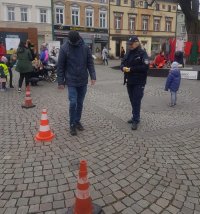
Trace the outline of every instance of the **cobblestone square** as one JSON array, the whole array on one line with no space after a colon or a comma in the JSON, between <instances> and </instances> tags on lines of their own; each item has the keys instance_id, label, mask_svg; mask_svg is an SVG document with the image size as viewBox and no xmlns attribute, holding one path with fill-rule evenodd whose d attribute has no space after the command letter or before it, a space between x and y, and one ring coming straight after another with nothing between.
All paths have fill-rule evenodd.
<instances>
[{"instance_id":1,"label":"cobblestone square","mask_svg":"<svg viewBox=\"0 0 200 214\"><path fill-rule=\"evenodd\" d=\"M87 159L89 168L90 192L94 203L102 206L105 214L133 214L137 213L146 214L200 214L200 208L200 92L199 81L191 80L183 80L178 95L178 105L173 108L168 107L169 92L164 92L165 78L149 77L145 90L145 94L142 105L141 122L138 131L132 131L127 121L131 116L131 108L126 89L123 85L123 76L121 72L110 67L119 65L120 61L111 61L109 66L96 65L97 77L97 82L95 86L88 86L88 93L85 101L82 121L86 131L79 132L77 137L69 136L69 125L67 91L58 91L56 83L39 82L40 86L31 88L33 102L37 107L30 109L21 109L25 94L24 87L21 94L17 94L17 73L15 73L15 89L10 89L5 92L0 92L0 214L21 214L32 213L55 214L64 214L74 203L79 163L80 159ZM57 135L52 142L45 143L35 142L34 137L38 131L42 108L47 108L51 130Z\"/></svg>"}]
</instances>

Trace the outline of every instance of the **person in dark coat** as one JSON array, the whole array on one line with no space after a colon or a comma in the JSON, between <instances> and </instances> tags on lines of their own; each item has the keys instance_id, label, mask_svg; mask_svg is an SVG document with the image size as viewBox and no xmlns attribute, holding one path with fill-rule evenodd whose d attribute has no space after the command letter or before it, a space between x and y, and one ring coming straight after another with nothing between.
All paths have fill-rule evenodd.
<instances>
[{"instance_id":1,"label":"person in dark coat","mask_svg":"<svg viewBox=\"0 0 200 214\"><path fill-rule=\"evenodd\" d=\"M91 81L91 85L94 85L96 80L96 75L91 51L80 36L78 32L74 31L70 31L68 36L69 40L64 43L61 47L58 60L58 67L57 71L58 81L58 89L64 89L66 83L68 90L68 96L70 103L69 107L70 123L70 131L71 135L77 135L77 129L81 131L84 129L80 121L81 119L83 104L84 99L86 94L88 81L88 77L90 74Z\"/></svg>"},{"instance_id":2,"label":"person in dark coat","mask_svg":"<svg viewBox=\"0 0 200 214\"><path fill-rule=\"evenodd\" d=\"M121 51L120 56L122 58L124 58L125 54L125 51L123 47L121 47Z\"/></svg>"},{"instance_id":3,"label":"person in dark coat","mask_svg":"<svg viewBox=\"0 0 200 214\"><path fill-rule=\"evenodd\" d=\"M132 116L131 120L128 121L128 123L132 124L132 130L136 130L140 121L140 115L141 101L143 97L147 76L147 72L149 68L149 59L147 54L145 50L142 49L139 40L136 36L131 36L128 42L129 44L129 50L126 54L122 60L121 65L121 69L124 73L124 84L127 84L127 89L129 97L132 107Z\"/></svg>"},{"instance_id":4,"label":"person in dark coat","mask_svg":"<svg viewBox=\"0 0 200 214\"><path fill-rule=\"evenodd\" d=\"M33 72L32 61L32 56L30 50L26 48L25 44L24 42L20 42L19 46L17 50L17 60L16 71L20 73L19 84L18 92L20 93L24 78L25 78L25 83L27 87L29 84L29 80L32 70Z\"/></svg>"},{"instance_id":5,"label":"person in dark coat","mask_svg":"<svg viewBox=\"0 0 200 214\"><path fill-rule=\"evenodd\" d=\"M171 94L171 100L170 107L172 107L176 105L177 99L177 92L179 89L181 81L181 76L180 71L178 67L179 64L177 62L173 62L171 66L171 70L169 71L169 75L168 75L165 87L165 91L166 91L170 90Z\"/></svg>"}]
</instances>

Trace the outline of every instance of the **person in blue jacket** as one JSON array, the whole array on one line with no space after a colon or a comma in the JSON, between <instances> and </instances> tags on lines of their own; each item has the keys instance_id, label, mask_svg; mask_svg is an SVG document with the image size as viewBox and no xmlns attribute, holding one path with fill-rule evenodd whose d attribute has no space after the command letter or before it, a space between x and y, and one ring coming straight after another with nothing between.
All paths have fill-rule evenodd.
<instances>
[{"instance_id":1,"label":"person in blue jacket","mask_svg":"<svg viewBox=\"0 0 200 214\"><path fill-rule=\"evenodd\" d=\"M86 45L81 37L77 31L70 31L68 35L68 40L62 45L59 53L57 74L58 80L58 89L64 89L64 86L67 85L68 91L68 97L70 102L69 106L70 124L70 131L71 135L77 135L77 129L81 131L84 129L80 121L81 119L83 104L87 89L88 80L89 74L91 79L91 85L94 85L96 80L96 74L92 54L90 48Z\"/></svg>"},{"instance_id":2,"label":"person in blue jacket","mask_svg":"<svg viewBox=\"0 0 200 214\"><path fill-rule=\"evenodd\" d=\"M177 92L179 89L181 81L181 76L180 71L178 67L179 64L177 62L173 62L171 66L171 70L169 71L169 75L168 75L165 87L165 91L166 91L170 90L171 94L171 100L170 107L172 107L176 105L177 99Z\"/></svg>"},{"instance_id":3,"label":"person in blue jacket","mask_svg":"<svg viewBox=\"0 0 200 214\"><path fill-rule=\"evenodd\" d=\"M132 124L132 130L137 130L138 125L140 121L140 117L141 101L143 97L144 93L144 89L146 84L147 74L147 72L149 68L149 59L147 54L145 50L142 49L138 38L136 35L130 37L128 41L129 47L129 51L127 52L122 60L121 65L121 69L124 73L124 84L127 84L127 89L129 97L132 107L132 118L127 122L131 124Z\"/></svg>"}]
</instances>

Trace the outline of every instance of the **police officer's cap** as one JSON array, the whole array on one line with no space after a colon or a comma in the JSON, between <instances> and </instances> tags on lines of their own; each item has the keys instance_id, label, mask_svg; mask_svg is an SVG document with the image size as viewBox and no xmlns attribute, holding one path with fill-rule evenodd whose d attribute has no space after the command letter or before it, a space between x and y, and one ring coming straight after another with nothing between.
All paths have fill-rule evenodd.
<instances>
[{"instance_id":1,"label":"police officer's cap","mask_svg":"<svg viewBox=\"0 0 200 214\"><path fill-rule=\"evenodd\" d=\"M129 44L131 44L135 42L139 42L139 40L137 36L134 35L130 37L128 41Z\"/></svg>"}]
</instances>

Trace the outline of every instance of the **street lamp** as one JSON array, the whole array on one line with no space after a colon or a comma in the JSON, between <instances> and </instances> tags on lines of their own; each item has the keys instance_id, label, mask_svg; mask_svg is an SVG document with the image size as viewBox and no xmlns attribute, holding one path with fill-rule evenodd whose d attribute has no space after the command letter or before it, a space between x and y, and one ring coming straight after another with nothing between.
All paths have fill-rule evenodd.
<instances>
[{"instance_id":1,"label":"street lamp","mask_svg":"<svg viewBox=\"0 0 200 214\"><path fill-rule=\"evenodd\" d=\"M151 0L150 4L147 0L145 0L144 4L144 8L147 9L148 9L148 7L153 5L154 2L156 2L156 0Z\"/></svg>"},{"instance_id":2,"label":"street lamp","mask_svg":"<svg viewBox=\"0 0 200 214\"><path fill-rule=\"evenodd\" d=\"M51 12L52 18L51 16L52 20L52 39L54 42L54 4L53 0L51 0Z\"/></svg>"}]
</instances>

